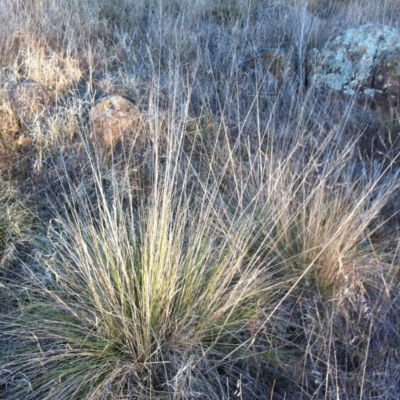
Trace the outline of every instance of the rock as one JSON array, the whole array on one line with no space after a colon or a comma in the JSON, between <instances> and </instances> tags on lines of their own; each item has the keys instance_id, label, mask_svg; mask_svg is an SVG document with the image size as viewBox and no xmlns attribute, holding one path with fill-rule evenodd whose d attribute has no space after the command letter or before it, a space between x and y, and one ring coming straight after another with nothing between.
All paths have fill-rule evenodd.
<instances>
[{"instance_id":1,"label":"rock","mask_svg":"<svg viewBox=\"0 0 400 400\"><path fill-rule=\"evenodd\" d=\"M139 109L129 101L118 95L110 95L99 100L92 108L89 114L89 125L92 139L96 142L105 147L112 147L124 139L132 139L142 141L142 133L144 126L144 121L143 116Z\"/></svg>"},{"instance_id":2,"label":"rock","mask_svg":"<svg viewBox=\"0 0 400 400\"><path fill-rule=\"evenodd\" d=\"M376 57L374 66L372 70L372 75L371 88L379 93L384 93L388 92L397 98L400 93L400 41L397 47L389 51L383 51L378 55Z\"/></svg>"},{"instance_id":3,"label":"rock","mask_svg":"<svg viewBox=\"0 0 400 400\"><path fill-rule=\"evenodd\" d=\"M268 92L274 93L288 78L292 78L294 74L295 68L292 55L283 49L275 48L264 48L259 50L256 54L245 58L240 64L241 71L246 74L258 72L263 76L267 78L265 81L268 87Z\"/></svg>"},{"instance_id":4,"label":"rock","mask_svg":"<svg viewBox=\"0 0 400 400\"><path fill-rule=\"evenodd\" d=\"M392 27L369 24L352 28L327 41L321 50L315 49L310 50L307 56L307 82L320 89L326 88L352 95L359 93L371 98L378 97L385 97L395 99L400 95L400 32Z\"/></svg>"},{"instance_id":5,"label":"rock","mask_svg":"<svg viewBox=\"0 0 400 400\"><path fill-rule=\"evenodd\" d=\"M21 121L21 123L26 124L30 123L37 116L42 117L53 103L54 99L51 92L41 84L31 80L25 80L19 83L9 83L6 87L8 98L8 100L16 118Z\"/></svg>"}]
</instances>

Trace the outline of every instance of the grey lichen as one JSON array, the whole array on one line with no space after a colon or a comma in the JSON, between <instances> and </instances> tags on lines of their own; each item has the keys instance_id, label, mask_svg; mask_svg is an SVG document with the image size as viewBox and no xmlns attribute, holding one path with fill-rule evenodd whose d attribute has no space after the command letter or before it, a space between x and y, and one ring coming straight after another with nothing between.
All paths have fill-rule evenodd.
<instances>
[{"instance_id":1,"label":"grey lichen","mask_svg":"<svg viewBox=\"0 0 400 400\"><path fill-rule=\"evenodd\" d=\"M387 53L400 52L400 32L392 27L369 24L352 28L329 40L321 50L315 49L310 50L307 59L307 81L319 88L328 88L350 94L360 92L372 97L376 93L381 93L386 89L390 89L392 84L382 74L376 78L384 82L380 85L375 86L373 81L377 72L381 69L382 56ZM400 69L398 63L394 71L390 71L391 75L400 76Z\"/></svg>"}]
</instances>

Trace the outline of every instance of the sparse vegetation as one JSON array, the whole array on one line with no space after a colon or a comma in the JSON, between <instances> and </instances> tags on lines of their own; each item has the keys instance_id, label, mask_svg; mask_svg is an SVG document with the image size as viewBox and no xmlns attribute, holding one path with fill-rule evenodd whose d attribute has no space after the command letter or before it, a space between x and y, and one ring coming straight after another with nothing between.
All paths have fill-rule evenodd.
<instances>
[{"instance_id":1,"label":"sparse vegetation","mask_svg":"<svg viewBox=\"0 0 400 400\"><path fill-rule=\"evenodd\" d=\"M304 78L304 53L341 29L362 23L378 23L400 28L397 0L333 2L322 16L319 0L210 1L206 0L146 1L115 0L29 1L3 0L0 6L0 372L0 398L9 399L352 399L399 399L400 390L399 191L399 111L395 101L390 107L309 87ZM135 125L125 128L131 117L123 114L125 127L119 131L118 110L97 124L98 131L112 125L113 132L95 132L89 116L94 104L107 95L121 95L125 110L135 110ZM289 73L269 72L268 56L257 62L270 47L294 61ZM28 90L40 90L41 97Z\"/></svg>"}]
</instances>

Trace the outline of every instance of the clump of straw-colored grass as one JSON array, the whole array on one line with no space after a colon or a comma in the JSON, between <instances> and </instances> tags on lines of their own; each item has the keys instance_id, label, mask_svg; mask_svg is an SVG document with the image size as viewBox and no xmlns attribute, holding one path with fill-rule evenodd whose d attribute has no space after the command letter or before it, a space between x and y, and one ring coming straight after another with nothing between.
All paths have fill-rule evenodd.
<instances>
[{"instance_id":1,"label":"clump of straw-colored grass","mask_svg":"<svg viewBox=\"0 0 400 400\"><path fill-rule=\"evenodd\" d=\"M132 196L125 197L124 206L116 188L113 200L107 199L100 178L97 185L97 207L81 199L80 209L71 207L69 217L61 216L52 220L41 249L45 265L53 278L51 283L38 281L30 290L30 301L1 322L4 337L17 344L4 365L4 371L9 371L9 398L57 398L154 397L170 395L182 399L197 395L218 399L228 395L242 372L237 372L255 355L245 326L261 316L261 306L276 294L280 282L271 283L272 272L252 260L243 262L248 244L247 232L224 226L220 211L206 196L194 207L183 194L176 196L176 189L166 173L166 180L146 205L136 208Z\"/></svg>"}]
</instances>

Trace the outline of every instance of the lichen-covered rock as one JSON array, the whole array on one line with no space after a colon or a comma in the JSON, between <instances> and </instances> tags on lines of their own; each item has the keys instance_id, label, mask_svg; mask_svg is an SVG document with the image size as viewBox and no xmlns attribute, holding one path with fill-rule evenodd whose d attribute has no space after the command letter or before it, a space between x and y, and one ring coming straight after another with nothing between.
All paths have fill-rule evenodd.
<instances>
[{"instance_id":1,"label":"lichen-covered rock","mask_svg":"<svg viewBox=\"0 0 400 400\"><path fill-rule=\"evenodd\" d=\"M307 82L318 88L326 88L352 95L356 93L361 93L371 97L382 95L397 98L400 94L399 88L400 76L400 32L392 27L368 24L352 28L327 41L321 50L315 49L310 50L307 57Z\"/></svg>"},{"instance_id":2,"label":"lichen-covered rock","mask_svg":"<svg viewBox=\"0 0 400 400\"><path fill-rule=\"evenodd\" d=\"M118 95L110 95L98 101L92 108L89 114L89 125L92 139L97 143L105 147L112 147L124 139L133 139L141 141L140 135L143 133L143 116L139 109L129 101Z\"/></svg>"},{"instance_id":3,"label":"lichen-covered rock","mask_svg":"<svg viewBox=\"0 0 400 400\"><path fill-rule=\"evenodd\" d=\"M380 93L388 92L397 97L400 93L400 41L397 47L388 51L382 51L378 56L377 54L372 72L373 79L371 82L371 89L378 91Z\"/></svg>"}]
</instances>

